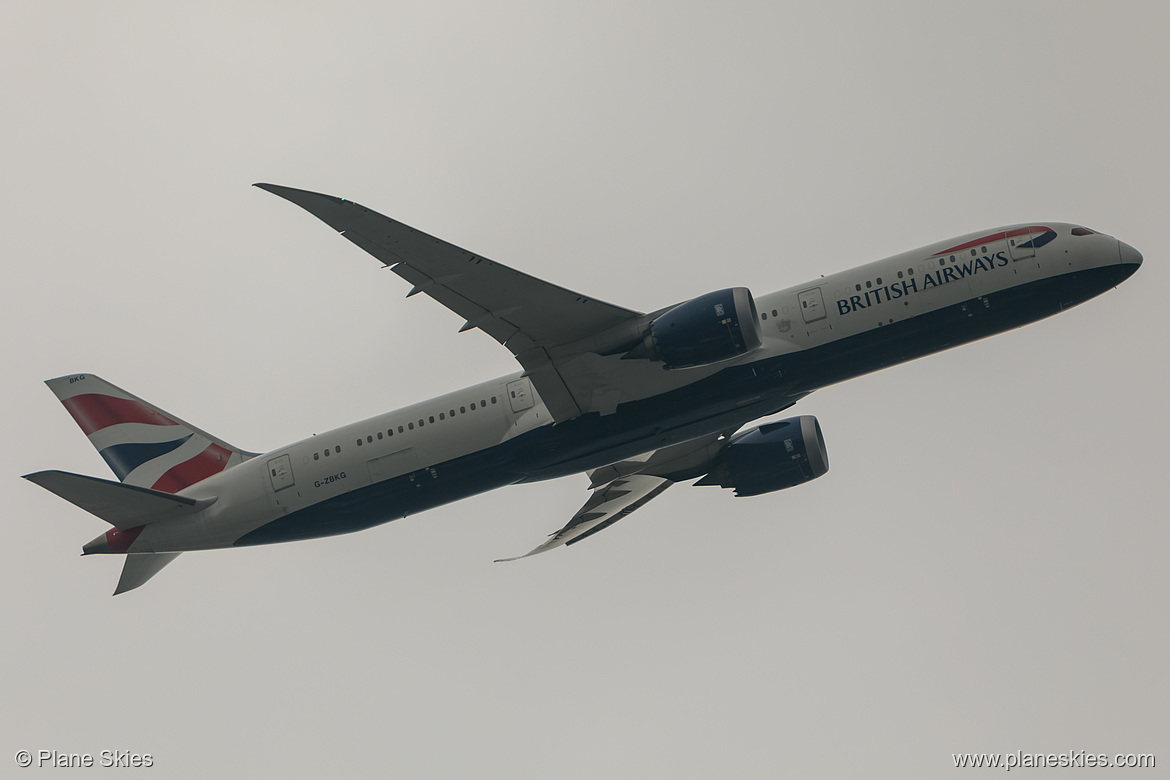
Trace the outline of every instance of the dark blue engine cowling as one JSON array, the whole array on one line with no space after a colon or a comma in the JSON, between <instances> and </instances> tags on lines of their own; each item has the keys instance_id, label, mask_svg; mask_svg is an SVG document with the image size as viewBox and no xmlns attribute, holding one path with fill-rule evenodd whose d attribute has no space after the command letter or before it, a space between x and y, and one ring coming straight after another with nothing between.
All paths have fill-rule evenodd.
<instances>
[{"instance_id":1,"label":"dark blue engine cowling","mask_svg":"<svg viewBox=\"0 0 1170 780\"><path fill-rule=\"evenodd\" d=\"M736 287L706 294L674 307L651 322L638 355L663 362L668 369L706 365L747 353L762 345L762 331L753 298L748 288Z\"/></svg>"},{"instance_id":2,"label":"dark blue engine cowling","mask_svg":"<svg viewBox=\"0 0 1170 780\"><path fill-rule=\"evenodd\" d=\"M724 488L735 488L735 496L751 496L788 488L822 476L828 469L827 453L819 424L815 417L806 415L763 425L735 438L719 453L711 471L695 485L718 485Z\"/></svg>"}]
</instances>

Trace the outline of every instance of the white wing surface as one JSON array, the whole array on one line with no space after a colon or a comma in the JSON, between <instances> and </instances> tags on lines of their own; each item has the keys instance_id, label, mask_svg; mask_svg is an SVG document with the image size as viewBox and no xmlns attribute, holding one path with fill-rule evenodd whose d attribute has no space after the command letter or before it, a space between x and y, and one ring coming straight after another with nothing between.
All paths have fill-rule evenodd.
<instances>
[{"instance_id":1,"label":"white wing surface","mask_svg":"<svg viewBox=\"0 0 1170 780\"><path fill-rule=\"evenodd\" d=\"M634 475L626 478L620 478L594 490L590 498L565 526L550 537L548 541L524 555L500 560L496 562L513 561L549 550L559 546L573 544L611 525L643 505L675 483L665 478L646 475Z\"/></svg>"},{"instance_id":2,"label":"white wing surface","mask_svg":"<svg viewBox=\"0 0 1170 780\"><path fill-rule=\"evenodd\" d=\"M608 527L647 503L677 482L697 478L709 470L712 460L726 444L732 431L728 430L657 450L636 459L614 463L589 473L594 493L563 528L551 535L548 541L524 555L496 561L501 562L518 560L564 545L570 545Z\"/></svg>"}]
</instances>

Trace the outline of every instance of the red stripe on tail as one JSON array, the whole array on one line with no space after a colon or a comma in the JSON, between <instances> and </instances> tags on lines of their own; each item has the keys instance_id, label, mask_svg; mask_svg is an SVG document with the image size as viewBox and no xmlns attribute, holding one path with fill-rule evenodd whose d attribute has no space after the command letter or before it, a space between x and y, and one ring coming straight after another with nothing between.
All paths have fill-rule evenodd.
<instances>
[{"instance_id":1,"label":"red stripe on tail","mask_svg":"<svg viewBox=\"0 0 1170 780\"><path fill-rule=\"evenodd\" d=\"M151 409L139 401L98 394L85 394L62 400L64 406L87 436L115 424L126 423L140 423L171 426L179 424L162 414Z\"/></svg>"},{"instance_id":2,"label":"red stripe on tail","mask_svg":"<svg viewBox=\"0 0 1170 780\"><path fill-rule=\"evenodd\" d=\"M194 457L171 468L152 485L152 489L174 494L185 488L224 470L233 452L215 444L210 446Z\"/></svg>"}]
</instances>

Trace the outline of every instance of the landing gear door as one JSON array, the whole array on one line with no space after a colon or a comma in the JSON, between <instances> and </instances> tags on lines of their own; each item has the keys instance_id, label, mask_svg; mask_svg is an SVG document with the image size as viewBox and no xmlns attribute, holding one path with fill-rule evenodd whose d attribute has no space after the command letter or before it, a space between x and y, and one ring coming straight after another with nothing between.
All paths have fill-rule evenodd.
<instances>
[{"instance_id":1,"label":"landing gear door","mask_svg":"<svg viewBox=\"0 0 1170 780\"><path fill-rule=\"evenodd\" d=\"M270 460L267 463L270 474L270 479L274 493L295 485L294 476L291 467L290 456L286 454Z\"/></svg>"},{"instance_id":2,"label":"landing gear door","mask_svg":"<svg viewBox=\"0 0 1170 780\"><path fill-rule=\"evenodd\" d=\"M1035 249L1033 243L1034 236L1029 231L1023 231L1016 235L1012 235L1015 231L1009 231L1007 239L1010 256L1015 261L1031 258L1035 256Z\"/></svg>"},{"instance_id":3,"label":"landing gear door","mask_svg":"<svg viewBox=\"0 0 1170 780\"><path fill-rule=\"evenodd\" d=\"M532 407L534 402L531 391L530 381L526 376L521 379L508 383L506 387L509 399L510 407L513 412L520 412L528 409Z\"/></svg>"},{"instance_id":4,"label":"landing gear door","mask_svg":"<svg viewBox=\"0 0 1170 780\"><path fill-rule=\"evenodd\" d=\"M807 324L826 318L826 312L820 287L800 292L798 298L803 320Z\"/></svg>"}]
</instances>

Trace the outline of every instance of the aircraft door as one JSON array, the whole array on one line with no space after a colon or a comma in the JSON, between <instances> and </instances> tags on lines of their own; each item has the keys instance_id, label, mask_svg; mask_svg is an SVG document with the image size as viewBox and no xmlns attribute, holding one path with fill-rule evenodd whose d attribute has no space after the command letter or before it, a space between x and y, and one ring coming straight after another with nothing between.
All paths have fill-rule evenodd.
<instances>
[{"instance_id":1,"label":"aircraft door","mask_svg":"<svg viewBox=\"0 0 1170 780\"><path fill-rule=\"evenodd\" d=\"M286 454L270 460L267 465L269 470L272 487L275 492L291 487L295 484L293 472L291 466L290 456Z\"/></svg>"},{"instance_id":2,"label":"aircraft door","mask_svg":"<svg viewBox=\"0 0 1170 780\"><path fill-rule=\"evenodd\" d=\"M507 384L506 389L508 393L510 406L513 412L518 412L526 410L533 406L533 400L531 391L530 380L526 376Z\"/></svg>"},{"instance_id":3,"label":"aircraft door","mask_svg":"<svg viewBox=\"0 0 1170 780\"><path fill-rule=\"evenodd\" d=\"M818 287L799 293L798 299L803 319L806 324L826 318L826 312L821 289Z\"/></svg>"},{"instance_id":4,"label":"aircraft door","mask_svg":"<svg viewBox=\"0 0 1170 780\"><path fill-rule=\"evenodd\" d=\"M1013 261L1035 257L1035 249L1032 242L1035 236L1027 232L1014 236L1009 236L1007 240L1010 255Z\"/></svg>"}]
</instances>

